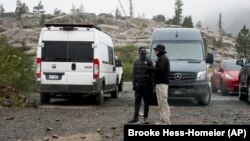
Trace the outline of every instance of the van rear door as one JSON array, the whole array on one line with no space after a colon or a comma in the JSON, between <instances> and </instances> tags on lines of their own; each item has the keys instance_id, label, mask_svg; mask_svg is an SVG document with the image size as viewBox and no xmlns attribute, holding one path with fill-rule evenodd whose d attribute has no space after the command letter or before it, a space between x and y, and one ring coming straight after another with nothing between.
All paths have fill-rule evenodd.
<instances>
[{"instance_id":1,"label":"van rear door","mask_svg":"<svg viewBox=\"0 0 250 141\"><path fill-rule=\"evenodd\" d=\"M51 31L53 30L48 31L44 30L42 40L43 46L41 52L42 52L41 57L41 84L50 85L60 85L61 90L66 90L67 79L66 75L67 69L67 67L65 63L67 62L67 51L68 41L67 43L68 37L68 32L66 31Z\"/></svg>"},{"instance_id":2,"label":"van rear door","mask_svg":"<svg viewBox=\"0 0 250 141\"><path fill-rule=\"evenodd\" d=\"M94 32L90 30L83 30L79 29L78 31L74 31L74 32L69 31L68 49L68 53L67 74L67 79L68 87L69 91L74 91L75 87L70 87L70 86L93 85L93 68L94 52L94 48L93 50L92 45L94 42ZM72 90L70 89L73 88Z\"/></svg>"}]
</instances>

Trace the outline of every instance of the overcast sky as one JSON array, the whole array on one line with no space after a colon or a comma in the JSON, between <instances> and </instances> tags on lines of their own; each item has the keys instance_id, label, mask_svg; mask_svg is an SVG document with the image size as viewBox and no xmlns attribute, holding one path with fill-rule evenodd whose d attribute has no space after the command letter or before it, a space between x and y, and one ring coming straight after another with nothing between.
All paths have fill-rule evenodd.
<instances>
[{"instance_id":1,"label":"overcast sky","mask_svg":"<svg viewBox=\"0 0 250 141\"><path fill-rule=\"evenodd\" d=\"M234 22L236 21L231 19L233 13L238 13L242 10L250 10L250 0L183 0L184 4L183 9L183 15L185 16L192 15L193 19L195 23L200 20L205 24L207 23L211 28L215 28L217 25L218 17L219 13L222 13L224 20L230 20L225 22ZM73 3L77 7L79 7L81 3L84 5L85 12L89 12L98 14L101 13L110 13L114 14L114 10L117 8L121 9L119 4L119 0L41 0L44 6L47 13L53 13L54 9L57 8L67 13L69 13ZM155 15L160 14L164 14L168 18L172 18L174 13L174 6L175 0L133 0L134 6L134 15L136 16L145 12L146 18L151 18ZM15 10L16 4L16 0L0 0L0 4L3 4L6 12L10 12ZM34 6L38 4L40 0L20 0L26 3L29 7L31 11ZM129 15L129 0L121 0L124 5L127 15ZM250 18L250 15L244 18ZM244 24L249 24L247 23L241 23Z\"/></svg>"}]
</instances>

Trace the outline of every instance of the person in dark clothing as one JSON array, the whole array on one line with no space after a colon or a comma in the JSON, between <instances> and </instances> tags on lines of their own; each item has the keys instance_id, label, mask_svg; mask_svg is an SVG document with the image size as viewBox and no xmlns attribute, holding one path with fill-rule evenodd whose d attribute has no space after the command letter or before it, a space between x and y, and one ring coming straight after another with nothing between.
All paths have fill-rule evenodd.
<instances>
[{"instance_id":1,"label":"person in dark clothing","mask_svg":"<svg viewBox=\"0 0 250 141\"><path fill-rule=\"evenodd\" d=\"M170 67L170 63L168 57L164 54L168 53L165 50L165 46L160 44L154 48L156 56L158 57L158 59L153 70L154 70L154 81L156 89L157 100L158 102L158 106L160 110L160 122L156 124L162 124L166 125L166 124L170 125L171 124L170 119L170 110L168 102L168 95L169 79Z\"/></svg>"},{"instance_id":2,"label":"person in dark clothing","mask_svg":"<svg viewBox=\"0 0 250 141\"><path fill-rule=\"evenodd\" d=\"M153 86L153 80L152 71L146 69L146 67L153 67L153 62L146 57L147 52L145 47L140 47L139 50L140 57L139 59L135 61L133 68L133 89L135 92L135 97L134 114L133 118L127 123L134 124L139 124L139 114L141 103L142 98L144 102L144 124L148 124L148 120L149 104L149 96Z\"/></svg>"}]
</instances>

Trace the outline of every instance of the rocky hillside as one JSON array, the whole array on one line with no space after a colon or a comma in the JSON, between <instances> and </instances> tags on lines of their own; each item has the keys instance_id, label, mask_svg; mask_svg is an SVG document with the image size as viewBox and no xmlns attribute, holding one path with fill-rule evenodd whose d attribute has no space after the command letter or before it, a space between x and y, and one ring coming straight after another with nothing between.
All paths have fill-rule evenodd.
<instances>
[{"instance_id":1,"label":"rocky hillside","mask_svg":"<svg viewBox=\"0 0 250 141\"><path fill-rule=\"evenodd\" d=\"M123 46L129 44L133 44L137 46L145 46L149 47L151 40L151 35L154 29L158 27L170 27L173 25L168 25L164 23L160 22L156 22L152 20L146 19L130 19L126 20L122 19L116 19L111 15L105 14L97 15L89 13L87 13L80 15L57 15L59 16L51 15L45 15L45 23L72 23L93 24L97 25L105 32L112 36L115 46ZM9 14L0 18L0 35L8 36L9 42L15 46L19 47L23 44L31 48L26 52L35 56L36 46L41 28L39 25L40 18L41 16L33 14L27 14L23 16L23 21L25 25L25 29L20 27L20 22L16 20L14 14ZM218 54L217 55L217 59L230 58L235 58L237 55L235 48L235 39L231 37L223 36L222 47L217 49ZM203 33L209 52L209 50L215 46L214 41L219 39L219 34L210 30L201 28L201 32Z\"/></svg>"}]
</instances>

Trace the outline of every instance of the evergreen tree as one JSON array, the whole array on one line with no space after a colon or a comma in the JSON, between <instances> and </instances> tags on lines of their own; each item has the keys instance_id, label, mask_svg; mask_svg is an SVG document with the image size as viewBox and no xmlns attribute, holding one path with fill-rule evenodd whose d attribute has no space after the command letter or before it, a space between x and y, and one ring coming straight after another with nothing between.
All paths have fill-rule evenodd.
<instances>
[{"instance_id":1,"label":"evergreen tree","mask_svg":"<svg viewBox=\"0 0 250 141\"><path fill-rule=\"evenodd\" d=\"M39 23L40 27L41 25L42 27L45 22L45 18L47 17L43 14L42 13Z\"/></svg>"},{"instance_id":2,"label":"evergreen tree","mask_svg":"<svg viewBox=\"0 0 250 141\"><path fill-rule=\"evenodd\" d=\"M159 15L154 16L153 19L154 21L161 22L165 22L166 19L164 15L159 14Z\"/></svg>"},{"instance_id":3,"label":"evergreen tree","mask_svg":"<svg viewBox=\"0 0 250 141\"><path fill-rule=\"evenodd\" d=\"M115 12L115 18L119 19L123 18L122 17L121 11L117 8Z\"/></svg>"},{"instance_id":4,"label":"evergreen tree","mask_svg":"<svg viewBox=\"0 0 250 141\"><path fill-rule=\"evenodd\" d=\"M202 25L201 21L198 21L196 25L196 28L201 28L202 26Z\"/></svg>"},{"instance_id":5,"label":"evergreen tree","mask_svg":"<svg viewBox=\"0 0 250 141\"><path fill-rule=\"evenodd\" d=\"M39 13L43 13L43 11L40 11L44 9L44 5L43 7L42 2L41 0L38 5L34 7L33 6L33 11L39 14Z\"/></svg>"},{"instance_id":6,"label":"evergreen tree","mask_svg":"<svg viewBox=\"0 0 250 141\"><path fill-rule=\"evenodd\" d=\"M28 7L25 3L21 3L21 1L19 0L17 0L16 4L15 15L16 13L17 21L18 19L21 23L22 27L24 27L22 19L22 15L28 13L29 12L29 8Z\"/></svg>"},{"instance_id":7,"label":"evergreen tree","mask_svg":"<svg viewBox=\"0 0 250 141\"><path fill-rule=\"evenodd\" d=\"M76 9L74 4L72 4L72 6L71 10L70 10L72 14L76 14Z\"/></svg>"},{"instance_id":8,"label":"evergreen tree","mask_svg":"<svg viewBox=\"0 0 250 141\"><path fill-rule=\"evenodd\" d=\"M182 8L183 4L182 0L176 0L175 5L175 16L173 18L173 24L180 25L181 24L182 16L183 9Z\"/></svg>"},{"instance_id":9,"label":"evergreen tree","mask_svg":"<svg viewBox=\"0 0 250 141\"><path fill-rule=\"evenodd\" d=\"M5 10L3 4L1 4L0 7L0 15L3 14L4 14Z\"/></svg>"},{"instance_id":10,"label":"evergreen tree","mask_svg":"<svg viewBox=\"0 0 250 141\"><path fill-rule=\"evenodd\" d=\"M186 17L185 16L182 26L188 28L193 28L193 26L192 17L190 16Z\"/></svg>"},{"instance_id":11,"label":"evergreen tree","mask_svg":"<svg viewBox=\"0 0 250 141\"><path fill-rule=\"evenodd\" d=\"M61 10L57 8L55 8L54 11L54 15L60 15L61 14Z\"/></svg>"},{"instance_id":12,"label":"evergreen tree","mask_svg":"<svg viewBox=\"0 0 250 141\"><path fill-rule=\"evenodd\" d=\"M236 40L236 48L239 55L239 57L247 57L249 55L250 51L250 34L249 29L245 28L247 27L245 25L241 30Z\"/></svg>"}]
</instances>

